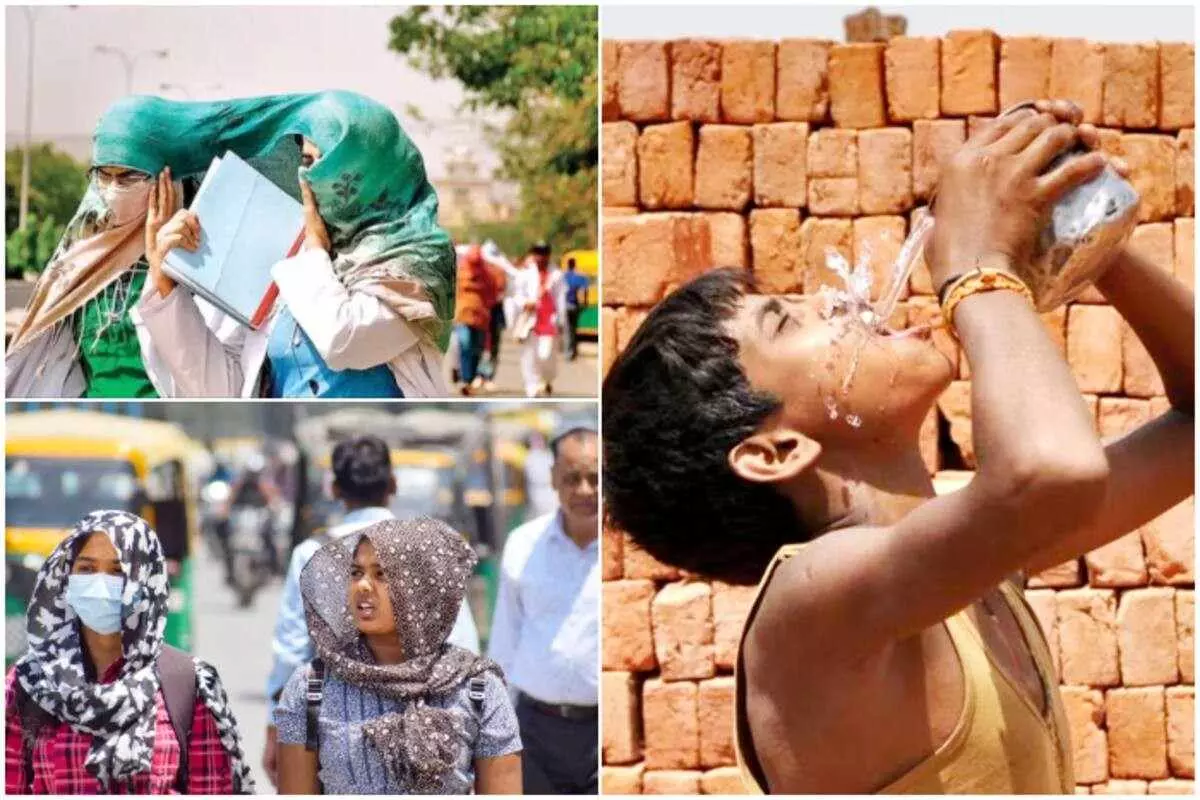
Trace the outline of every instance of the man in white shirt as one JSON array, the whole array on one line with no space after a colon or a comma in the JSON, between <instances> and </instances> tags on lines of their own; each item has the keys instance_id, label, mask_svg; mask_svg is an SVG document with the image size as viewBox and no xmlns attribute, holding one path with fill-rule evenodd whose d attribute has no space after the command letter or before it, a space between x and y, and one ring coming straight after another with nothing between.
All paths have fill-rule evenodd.
<instances>
[{"instance_id":1,"label":"man in white shirt","mask_svg":"<svg viewBox=\"0 0 1200 800\"><path fill-rule=\"evenodd\" d=\"M550 443L554 459L552 474L560 508L519 527L509 535L502 558L501 577L488 654L501 665L517 696L517 714L524 746L522 765L525 794L596 794L598 789L598 643L599 552L598 435L590 426L573 426L559 433Z\"/></svg>"},{"instance_id":2,"label":"man in white shirt","mask_svg":"<svg viewBox=\"0 0 1200 800\"><path fill-rule=\"evenodd\" d=\"M308 632L299 582L300 572L320 547L328 541L346 536L371 524L395 517L387 505L397 489L387 444L377 437L366 435L342 441L334 448L331 461L334 475L333 493L347 508L342 521L322 535L300 543L293 551L283 588L273 642L273 666L267 681L268 712L272 712L284 687L296 668L308 663L316 656ZM465 599L447 641L476 653L480 650L478 633L468 604ZM276 728L269 723L263 761L263 766L272 782L276 784Z\"/></svg>"},{"instance_id":3,"label":"man in white shirt","mask_svg":"<svg viewBox=\"0 0 1200 800\"><path fill-rule=\"evenodd\" d=\"M553 392L552 385L557 373L560 334L566 321L566 282L563 273L550 263L550 246L545 242L538 242L529 250L533 266L522 272L517 288L518 298L529 323L527 336L523 341L521 364L527 397L550 396ZM518 324L517 336L525 333Z\"/></svg>"}]
</instances>

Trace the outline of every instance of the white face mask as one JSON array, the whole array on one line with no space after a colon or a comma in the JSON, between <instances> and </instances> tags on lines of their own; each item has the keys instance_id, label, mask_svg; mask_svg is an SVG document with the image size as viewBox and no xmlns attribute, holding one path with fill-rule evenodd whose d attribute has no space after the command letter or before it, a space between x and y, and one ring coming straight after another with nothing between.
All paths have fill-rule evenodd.
<instances>
[{"instance_id":1,"label":"white face mask","mask_svg":"<svg viewBox=\"0 0 1200 800\"><path fill-rule=\"evenodd\" d=\"M148 204L151 185L151 181L142 181L131 186L123 186L111 185L102 187L97 186L99 195L110 214L110 223L114 225L123 225L145 217L148 209Z\"/></svg>"}]
</instances>

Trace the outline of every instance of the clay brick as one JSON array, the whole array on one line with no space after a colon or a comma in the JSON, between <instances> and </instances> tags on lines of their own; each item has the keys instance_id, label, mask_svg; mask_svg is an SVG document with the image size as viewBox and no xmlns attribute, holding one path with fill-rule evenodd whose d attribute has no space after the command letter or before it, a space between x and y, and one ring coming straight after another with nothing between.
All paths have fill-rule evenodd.
<instances>
[{"instance_id":1,"label":"clay brick","mask_svg":"<svg viewBox=\"0 0 1200 800\"><path fill-rule=\"evenodd\" d=\"M659 301L669 286L682 283L711 266L711 237L703 214L646 214L605 219L602 224L603 232L602 260L605 266L601 281L605 303L648 307Z\"/></svg>"},{"instance_id":2,"label":"clay brick","mask_svg":"<svg viewBox=\"0 0 1200 800\"><path fill-rule=\"evenodd\" d=\"M1078 558L1073 558L1055 566L1046 569L1039 573L1028 578L1027 586L1031 588L1054 588L1058 589L1079 587L1085 583L1083 571Z\"/></svg>"},{"instance_id":3,"label":"clay brick","mask_svg":"<svg viewBox=\"0 0 1200 800\"><path fill-rule=\"evenodd\" d=\"M690 208L693 201L693 171L694 137L692 125L688 122L675 122L666 124L646 126L642 131L637 144L639 170L638 175L639 195L641 206L649 210Z\"/></svg>"},{"instance_id":4,"label":"clay brick","mask_svg":"<svg viewBox=\"0 0 1200 800\"><path fill-rule=\"evenodd\" d=\"M885 294L891 284L892 270L904 242L906 229L906 220L900 216L861 217L853 221L853 244L854 264L868 263L872 273L871 300L878 300ZM907 296L906 286L901 295L901 300Z\"/></svg>"},{"instance_id":5,"label":"clay brick","mask_svg":"<svg viewBox=\"0 0 1200 800\"><path fill-rule=\"evenodd\" d=\"M1091 794L1112 795L1143 795L1147 793L1147 782L1143 780L1114 780L1091 787Z\"/></svg>"},{"instance_id":6,"label":"clay brick","mask_svg":"<svg viewBox=\"0 0 1200 800\"><path fill-rule=\"evenodd\" d=\"M629 41L619 43L617 64L618 100L621 117L636 122L667 121L670 117L669 69L670 65L666 43L658 41Z\"/></svg>"},{"instance_id":7,"label":"clay brick","mask_svg":"<svg viewBox=\"0 0 1200 800\"><path fill-rule=\"evenodd\" d=\"M715 658L718 669L731 670L735 667L737 651L746 617L753 602L756 591L756 586L733 585L722 582L713 582L713 604Z\"/></svg>"},{"instance_id":8,"label":"clay brick","mask_svg":"<svg viewBox=\"0 0 1200 800\"><path fill-rule=\"evenodd\" d=\"M1052 54L1052 40L1039 37L1015 37L1003 39L1001 46L999 68L999 108L1002 109L1022 101L1049 98Z\"/></svg>"},{"instance_id":9,"label":"clay brick","mask_svg":"<svg viewBox=\"0 0 1200 800\"><path fill-rule=\"evenodd\" d=\"M1180 132L1177 139L1175 206L1176 213L1183 216L1194 216L1194 179L1195 171L1194 148L1194 129L1189 128Z\"/></svg>"},{"instance_id":10,"label":"clay brick","mask_svg":"<svg viewBox=\"0 0 1200 800\"><path fill-rule=\"evenodd\" d=\"M940 42L938 38L896 37L888 41L885 52L885 68L888 120L894 123L925 119L936 119L939 113L940 89Z\"/></svg>"},{"instance_id":11,"label":"clay brick","mask_svg":"<svg viewBox=\"0 0 1200 800\"><path fill-rule=\"evenodd\" d=\"M1049 589L1033 589L1024 591L1026 600L1032 609L1045 636L1049 648L1056 673L1060 672L1060 642L1058 630L1057 607L1054 590Z\"/></svg>"},{"instance_id":12,"label":"clay brick","mask_svg":"<svg viewBox=\"0 0 1200 800\"><path fill-rule=\"evenodd\" d=\"M1176 605L1176 635L1178 661L1181 680L1185 683L1194 684L1194 589L1179 589L1176 593L1175 601Z\"/></svg>"},{"instance_id":13,"label":"clay brick","mask_svg":"<svg viewBox=\"0 0 1200 800\"><path fill-rule=\"evenodd\" d=\"M1124 376L1123 381L1125 393L1131 397L1150 398L1163 394L1165 390L1159 372L1150 355L1131 327L1126 323L1122 329L1122 355Z\"/></svg>"},{"instance_id":14,"label":"clay brick","mask_svg":"<svg viewBox=\"0 0 1200 800\"><path fill-rule=\"evenodd\" d=\"M808 211L813 214L831 216L854 216L860 213L859 198L859 183L857 178L811 178L808 182Z\"/></svg>"},{"instance_id":15,"label":"clay brick","mask_svg":"<svg viewBox=\"0 0 1200 800\"><path fill-rule=\"evenodd\" d=\"M852 224L850 220L809 217L800 225L800 250L802 257L800 268L803 273L803 287L805 292L814 292L824 285L840 287L842 282L827 266L828 251L835 251L849 262L853 257Z\"/></svg>"},{"instance_id":16,"label":"clay brick","mask_svg":"<svg viewBox=\"0 0 1200 800\"><path fill-rule=\"evenodd\" d=\"M617 41L605 39L602 43L602 51L601 55L603 78L602 101L602 122L618 121L621 117L619 102L619 61L618 57L619 45Z\"/></svg>"},{"instance_id":17,"label":"clay brick","mask_svg":"<svg viewBox=\"0 0 1200 800\"><path fill-rule=\"evenodd\" d=\"M803 207L806 203L806 156L809 127L807 123L784 122L774 124L754 125L753 130L753 147L754 203L761 207Z\"/></svg>"},{"instance_id":18,"label":"clay brick","mask_svg":"<svg viewBox=\"0 0 1200 800\"><path fill-rule=\"evenodd\" d=\"M1112 689L1106 694L1106 711L1110 756L1110 774L1115 778L1155 779L1168 777L1164 694L1162 686Z\"/></svg>"},{"instance_id":19,"label":"clay brick","mask_svg":"<svg viewBox=\"0 0 1200 800\"><path fill-rule=\"evenodd\" d=\"M651 581L637 580L621 580L602 583L603 617L605 624L602 649L603 670L644 672L654 670L656 665L652 635L650 610L655 588Z\"/></svg>"},{"instance_id":20,"label":"clay brick","mask_svg":"<svg viewBox=\"0 0 1200 800\"><path fill-rule=\"evenodd\" d=\"M807 155L807 173L810 178L858 177L858 131L830 128L823 128L815 131L809 136Z\"/></svg>"},{"instance_id":21,"label":"clay brick","mask_svg":"<svg viewBox=\"0 0 1200 800\"><path fill-rule=\"evenodd\" d=\"M600 776L600 789L602 794L606 796L621 795L631 795L642 794L642 778L644 771L644 765L638 764L633 766L602 766Z\"/></svg>"},{"instance_id":22,"label":"clay brick","mask_svg":"<svg viewBox=\"0 0 1200 800\"><path fill-rule=\"evenodd\" d=\"M829 108L829 74L828 69L830 42L826 41L803 39L783 39L778 45L776 61L776 116L779 120L821 122L827 119Z\"/></svg>"},{"instance_id":23,"label":"clay brick","mask_svg":"<svg viewBox=\"0 0 1200 800\"><path fill-rule=\"evenodd\" d=\"M648 314L649 309L638 309L625 307L618 310L616 323L617 327L617 352L624 352L637 330ZM639 570L641 562L638 556L643 555L648 559L652 558L638 547L626 536L623 543L623 553L625 576L631 578L646 578L652 576L646 575L631 574L630 569Z\"/></svg>"},{"instance_id":24,"label":"clay brick","mask_svg":"<svg viewBox=\"0 0 1200 800\"><path fill-rule=\"evenodd\" d=\"M908 211L913 206L912 179L912 134L907 128L889 128L885 129L859 131L859 204L863 214L894 214Z\"/></svg>"},{"instance_id":25,"label":"clay brick","mask_svg":"<svg viewBox=\"0 0 1200 800\"><path fill-rule=\"evenodd\" d=\"M721 57L721 46L718 42L699 40L680 40L670 43L671 72L671 115L673 119L708 123L720 121Z\"/></svg>"},{"instance_id":26,"label":"clay brick","mask_svg":"<svg viewBox=\"0 0 1200 800\"><path fill-rule=\"evenodd\" d=\"M1085 561L1091 586L1099 588L1123 588L1145 586L1149 581L1140 532L1134 531L1086 554Z\"/></svg>"},{"instance_id":27,"label":"clay brick","mask_svg":"<svg viewBox=\"0 0 1200 800\"><path fill-rule=\"evenodd\" d=\"M1081 396L1089 410L1089 413L1095 422L1095 430L1099 433L1099 399L1096 395L1084 394Z\"/></svg>"},{"instance_id":28,"label":"clay brick","mask_svg":"<svg viewBox=\"0 0 1200 800\"><path fill-rule=\"evenodd\" d=\"M1195 796L1195 786L1193 780L1185 780L1174 778L1167 779L1150 782L1147 793L1151 795L1172 795Z\"/></svg>"},{"instance_id":29,"label":"clay brick","mask_svg":"<svg viewBox=\"0 0 1200 800\"><path fill-rule=\"evenodd\" d=\"M600 311L601 323L601 331L602 365L603 373L607 374L618 352L617 345L617 314L615 309L608 307L602 307ZM608 579L607 574L604 579Z\"/></svg>"},{"instance_id":30,"label":"clay brick","mask_svg":"<svg viewBox=\"0 0 1200 800\"><path fill-rule=\"evenodd\" d=\"M721 117L724 122L743 123L770 122L774 117L775 81L775 45L774 41L732 40L723 43L721 53Z\"/></svg>"},{"instance_id":31,"label":"clay brick","mask_svg":"<svg viewBox=\"0 0 1200 800\"><path fill-rule=\"evenodd\" d=\"M752 136L750 127L726 125L706 125L701 127L695 174L695 203L698 207L707 209L740 211L750 202L752 187Z\"/></svg>"},{"instance_id":32,"label":"clay brick","mask_svg":"<svg viewBox=\"0 0 1200 800\"><path fill-rule=\"evenodd\" d=\"M708 795L725 795L744 794L748 793L742 781L740 769L733 766L723 766L705 772L701 779L701 793Z\"/></svg>"},{"instance_id":33,"label":"clay brick","mask_svg":"<svg viewBox=\"0 0 1200 800\"><path fill-rule=\"evenodd\" d=\"M1108 306L1096 306L1074 305L1068 311L1068 361L1082 392L1110 393L1119 392L1122 386L1121 328L1122 319L1116 310Z\"/></svg>"},{"instance_id":34,"label":"clay brick","mask_svg":"<svg viewBox=\"0 0 1200 800\"><path fill-rule=\"evenodd\" d=\"M602 675L601 695L603 740L602 745L603 763L608 764L629 764L638 761L642 754L641 740L640 687L633 673L604 671Z\"/></svg>"},{"instance_id":35,"label":"clay brick","mask_svg":"<svg viewBox=\"0 0 1200 800\"><path fill-rule=\"evenodd\" d=\"M647 769L690 769L699 766L699 732L697 718L698 691L695 682L665 682L655 678L645 681L642 698L645 762ZM610 627L606 618L606 637Z\"/></svg>"},{"instance_id":36,"label":"clay brick","mask_svg":"<svg viewBox=\"0 0 1200 800\"><path fill-rule=\"evenodd\" d=\"M603 581L617 580L623 577L623 551L624 535L620 532L605 526L602 531L601 576ZM606 327L610 324L608 320L615 322L615 313L612 309L604 308L601 315L605 322ZM610 341L615 342L615 324Z\"/></svg>"},{"instance_id":37,"label":"clay brick","mask_svg":"<svg viewBox=\"0 0 1200 800\"><path fill-rule=\"evenodd\" d=\"M1102 438L1109 439L1118 438L1144 424L1151 419L1148 401L1117 397L1112 398L1104 397L1099 400L1099 430Z\"/></svg>"},{"instance_id":38,"label":"clay brick","mask_svg":"<svg viewBox=\"0 0 1200 800\"><path fill-rule=\"evenodd\" d=\"M992 31L972 30L968 31L952 31L943 38L941 46L941 114L948 116L965 116L971 114L997 114L996 71L998 39Z\"/></svg>"},{"instance_id":39,"label":"clay brick","mask_svg":"<svg viewBox=\"0 0 1200 800\"><path fill-rule=\"evenodd\" d=\"M1178 673L1175 642L1174 589L1156 587L1126 591L1122 596L1117 614L1122 681L1124 686L1144 686L1175 683L1178 678Z\"/></svg>"},{"instance_id":40,"label":"clay brick","mask_svg":"<svg viewBox=\"0 0 1200 800\"><path fill-rule=\"evenodd\" d=\"M707 215L712 239L712 254L714 266L746 268L750 265L747 255L748 242L745 216L732 212L716 212Z\"/></svg>"},{"instance_id":41,"label":"clay brick","mask_svg":"<svg viewBox=\"0 0 1200 800\"><path fill-rule=\"evenodd\" d=\"M1174 130L1194 126L1194 45L1189 43L1160 43L1159 49L1161 92L1161 102L1159 112L1159 128L1165 130Z\"/></svg>"},{"instance_id":42,"label":"clay brick","mask_svg":"<svg viewBox=\"0 0 1200 800\"><path fill-rule=\"evenodd\" d=\"M655 649L663 680L676 680L706 678L715 674L713 655L713 629L711 607L711 587L706 583L672 583L667 585L656 595L651 608Z\"/></svg>"},{"instance_id":43,"label":"clay brick","mask_svg":"<svg viewBox=\"0 0 1200 800\"><path fill-rule=\"evenodd\" d=\"M800 259L803 244L799 210L782 209L756 209L750 212L750 239L755 280L761 292L777 294L797 291L802 287L804 275Z\"/></svg>"},{"instance_id":44,"label":"clay brick","mask_svg":"<svg viewBox=\"0 0 1200 800\"><path fill-rule=\"evenodd\" d=\"M1141 532L1146 551L1146 559L1151 582L1155 584L1186 585L1194 583L1195 577L1194 531L1195 519L1194 498L1189 498L1142 527Z\"/></svg>"},{"instance_id":45,"label":"clay brick","mask_svg":"<svg viewBox=\"0 0 1200 800\"><path fill-rule=\"evenodd\" d=\"M1060 644L1063 683L1101 687L1120 685L1114 594L1112 590L1084 589L1061 590L1057 595Z\"/></svg>"},{"instance_id":46,"label":"clay brick","mask_svg":"<svg viewBox=\"0 0 1200 800\"><path fill-rule=\"evenodd\" d=\"M1129 165L1131 172L1129 180L1141 197L1139 222L1151 222L1169 219L1174 216L1176 190L1174 169L1176 157L1176 140L1169 136L1142 134L1129 134L1122 137L1122 156Z\"/></svg>"},{"instance_id":47,"label":"clay brick","mask_svg":"<svg viewBox=\"0 0 1200 800\"><path fill-rule=\"evenodd\" d=\"M700 764L706 768L732 764L736 761L733 740L734 727L731 723L734 717L734 679L731 675L703 681L699 684L698 699L698 721L700 732Z\"/></svg>"},{"instance_id":48,"label":"clay brick","mask_svg":"<svg viewBox=\"0 0 1200 800\"><path fill-rule=\"evenodd\" d=\"M662 770L660 771L648 771L644 774L642 784L642 793L646 795L693 795L699 793L699 785L701 773L697 771Z\"/></svg>"},{"instance_id":49,"label":"clay brick","mask_svg":"<svg viewBox=\"0 0 1200 800\"><path fill-rule=\"evenodd\" d=\"M1188 217L1175 219L1175 277L1194 291L1194 218Z\"/></svg>"},{"instance_id":50,"label":"clay brick","mask_svg":"<svg viewBox=\"0 0 1200 800\"><path fill-rule=\"evenodd\" d=\"M1133 129L1145 129L1154 128L1158 121L1159 79L1158 48L1156 44L1120 44L1108 43L1104 52L1103 122L1105 126Z\"/></svg>"},{"instance_id":51,"label":"clay brick","mask_svg":"<svg viewBox=\"0 0 1200 800\"><path fill-rule=\"evenodd\" d=\"M948 420L951 440L957 445L968 468L975 468L975 459L972 430L970 418L970 383L963 381L953 381L938 399L937 405L942 417Z\"/></svg>"},{"instance_id":52,"label":"clay brick","mask_svg":"<svg viewBox=\"0 0 1200 800\"><path fill-rule=\"evenodd\" d=\"M1067 307L1061 306L1051 311L1040 315L1045 325L1047 333L1065 359L1067 352Z\"/></svg>"},{"instance_id":53,"label":"clay brick","mask_svg":"<svg viewBox=\"0 0 1200 800\"><path fill-rule=\"evenodd\" d=\"M637 204L637 151L638 129L632 122L614 122L602 124L602 191L603 203L607 206L633 206Z\"/></svg>"},{"instance_id":54,"label":"clay brick","mask_svg":"<svg viewBox=\"0 0 1200 800\"><path fill-rule=\"evenodd\" d=\"M880 127L886 124L884 89L884 45L880 43L859 43L855 44L836 44L831 47L829 61L829 75L832 118L836 126L848 128L865 128Z\"/></svg>"},{"instance_id":55,"label":"clay brick","mask_svg":"<svg viewBox=\"0 0 1200 800\"><path fill-rule=\"evenodd\" d=\"M1060 690L1070 731L1070 739L1072 744L1075 781L1082 783L1098 783L1108 779L1108 761L1107 736L1104 727L1105 705L1103 693L1099 690L1064 685Z\"/></svg>"},{"instance_id":56,"label":"clay brick","mask_svg":"<svg viewBox=\"0 0 1200 800\"><path fill-rule=\"evenodd\" d=\"M1152 418L1157 418L1168 412L1171 406L1168 400L1164 397L1154 397L1150 401L1151 414Z\"/></svg>"},{"instance_id":57,"label":"clay brick","mask_svg":"<svg viewBox=\"0 0 1200 800\"><path fill-rule=\"evenodd\" d=\"M639 209L635 206L622 207L606 206L603 207L601 212L602 220L623 217L635 216L639 213Z\"/></svg>"},{"instance_id":58,"label":"clay brick","mask_svg":"<svg viewBox=\"0 0 1200 800\"><path fill-rule=\"evenodd\" d=\"M939 178L941 164L965 143L965 123L961 120L918 120L913 123L912 139L913 155L912 177L914 194L919 198L925 200L931 197Z\"/></svg>"},{"instance_id":59,"label":"clay brick","mask_svg":"<svg viewBox=\"0 0 1200 800\"><path fill-rule=\"evenodd\" d=\"M941 468L940 453L938 439L938 412L936 408L930 409L922 423L919 433L919 447L924 464L931 475L936 473Z\"/></svg>"},{"instance_id":60,"label":"clay brick","mask_svg":"<svg viewBox=\"0 0 1200 800\"><path fill-rule=\"evenodd\" d=\"M1052 45L1049 96L1070 99L1082 108L1084 122L1098 124L1102 118L1104 51L1103 45L1082 39L1055 39Z\"/></svg>"},{"instance_id":61,"label":"clay brick","mask_svg":"<svg viewBox=\"0 0 1200 800\"><path fill-rule=\"evenodd\" d=\"M967 138L969 139L975 136L989 125L995 121L995 116L990 116L970 115L967 119Z\"/></svg>"},{"instance_id":62,"label":"clay brick","mask_svg":"<svg viewBox=\"0 0 1200 800\"><path fill-rule=\"evenodd\" d=\"M1194 702L1194 687L1185 687L1177 686L1166 688L1166 697L1168 760L1172 775L1180 777L1195 778L1194 761L1194 727L1195 723Z\"/></svg>"},{"instance_id":63,"label":"clay brick","mask_svg":"<svg viewBox=\"0 0 1200 800\"><path fill-rule=\"evenodd\" d=\"M626 535L623 543L624 559L624 573L626 578L632 579L662 581L674 581L680 577L680 571L675 567L664 563L657 559ZM633 331L629 331L631 338ZM640 319L636 322L640 324Z\"/></svg>"}]
</instances>

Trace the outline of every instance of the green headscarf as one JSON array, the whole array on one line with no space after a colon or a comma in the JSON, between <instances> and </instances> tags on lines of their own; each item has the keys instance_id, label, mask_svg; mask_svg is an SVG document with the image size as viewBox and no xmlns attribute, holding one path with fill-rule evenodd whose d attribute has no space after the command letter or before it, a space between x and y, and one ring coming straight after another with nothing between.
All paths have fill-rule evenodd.
<instances>
[{"instance_id":1,"label":"green headscarf","mask_svg":"<svg viewBox=\"0 0 1200 800\"><path fill-rule=\"evenodd\" d=\"M405 318L419 326L433 342L443 342L453 316L456 260L449 236L437 223L438 198L426 175L422 156L387 108L369 98L345 90L206 102L183 102L148 96L131 96L114 103L100 119L93 136L93 165L122 166L155 175L168 165L176 179L202 176L214 158L232 150L290 195L300 199L298 177L309 181L333 243L335 273L350 288L360 287L380 297ZM91 190L68 228L67 236L82 234L96 217ZM321 158L309 168L301 167L298 134L313 142L321 149Z\"/></svg>"}]
</instances>

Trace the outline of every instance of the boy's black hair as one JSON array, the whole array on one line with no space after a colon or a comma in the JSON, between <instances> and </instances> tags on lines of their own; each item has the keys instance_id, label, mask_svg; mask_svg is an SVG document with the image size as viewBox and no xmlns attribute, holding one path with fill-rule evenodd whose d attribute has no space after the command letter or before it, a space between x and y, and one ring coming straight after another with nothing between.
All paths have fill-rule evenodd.
<instances>
[{"instance_id":1,"label":"boy's black hair","mask_svg":"<svg viewBox=\"0 0 1200 800\"><path fill-rule=\"evenodd\" d=\"M382 439L369 435L362 435L339 442L334 448L331 459L334 476L334 482L343 498L353 502L380 504L386 500L393 476L389 448Z\"/></svg>"},{"instance_id":2,"label":"boy's black hair","mask_svg":"<svg viewBox=\"0 0 1200 800\"><path fill-rule=\"evenodd\" d=\"M734 583L756 583L779 546L800 538L792 503L772 487L741 479L728 464L728 454L734 446L755 432L780 405L780 400L752 389L740 365L737 342L724 330L740 299L754 288L748 272L721 268L707 272L675 291L652 310L606 376L602 397L604 441L603 489L608 521L659 560L702 575Z\"/></svg>"}]
</instances>

